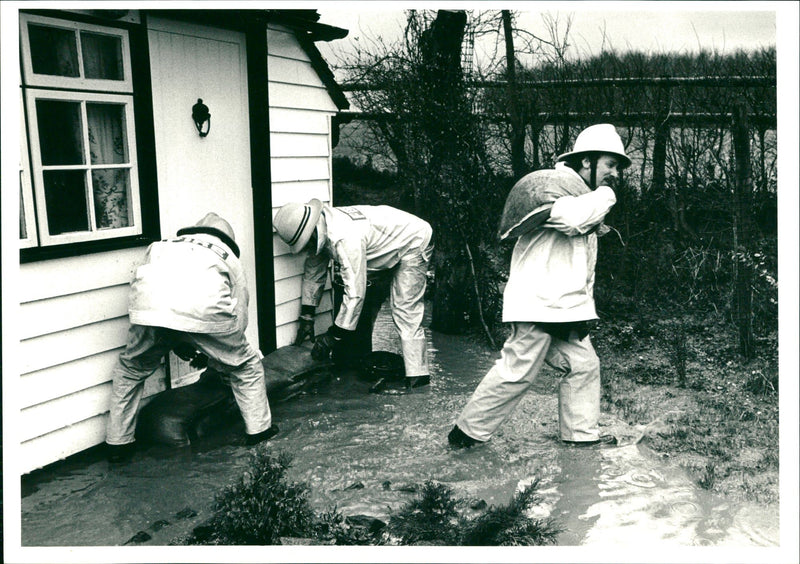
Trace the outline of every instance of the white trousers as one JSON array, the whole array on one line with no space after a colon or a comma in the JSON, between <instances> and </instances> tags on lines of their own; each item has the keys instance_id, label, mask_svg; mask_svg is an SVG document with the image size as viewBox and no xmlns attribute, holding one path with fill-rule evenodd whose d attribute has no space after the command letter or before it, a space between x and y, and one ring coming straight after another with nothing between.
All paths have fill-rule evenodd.
<instances>
[{"instance_id":1,"label":"white trousers","mask_svg":"<svg viewBox=\"0 0 800 564\"><path fill-rule=\"evenodd\" d=\"M480 383L455 423L465 434L479 441L487 441L512 412L534 381L545 361L562 374L559 386L559 435L561 440L572 441L591 441L599 438L598 424L600 411L600 378L599 361L588 336L580 341L573 331L568 341L556 339L533 323L513 322L511 334L505 343L499 358Z\"/></svg>"},{"instance_id":2,"label":"white trousers","mask_svg":"<svg viewBox=\"0 0 800 564\"><path fill-rule=\"evenodd\" d=\"M390 303L392 316L400 338L406 377L429 375L427 352L427 343L422 323L424 316L424 298L427 281L426 273L433 249L432 245L428 244L418 252L405 257L398 264L391 284Z\"/></svg>"},{"instance_id":3,"label":"white trousers","mask_svg":"<svg viewBox=\"0 0 800 564\"><path fill-rule=\"evenodd\" d=\"M250 346L241 332L226 334L202 334L177 332L157 327L143 326L132 324L129 330L127 347L120 355L112 374L112 387L106 440L108 444L117 445L131 443L135 438L136 419L145 381L158 367L163 359L177 342L187 342L203 352L208 358L208 367L221 373L231 388L244 421L247 434L256 434L271 427L271 413L267 397L264 369L257 351Z\"/></svg>"}]
</instances>

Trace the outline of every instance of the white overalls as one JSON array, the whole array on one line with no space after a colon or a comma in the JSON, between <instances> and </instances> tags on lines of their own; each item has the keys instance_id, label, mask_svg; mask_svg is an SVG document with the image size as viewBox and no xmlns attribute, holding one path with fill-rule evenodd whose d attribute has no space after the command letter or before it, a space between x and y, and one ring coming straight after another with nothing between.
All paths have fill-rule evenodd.
<instances>
[{"instance_id":1,"label":"white overalls","mask_svg":"<svg viewBox=\"0 0 800 564\"><path fill-rule=\"evenodd\" d=\"M613 190L605 185L579 196L566 196L554 201L549 219L542 228L519 238L513 251L508 282L504 292L503 321L512 323L512 331L503 348L500 357L481 382L455 423L467 436L480 441L487 441L511 413L534 381L544 361L563 373L559 387L559 433L562 441L596 441L599 436L598 424L600 409L600 378L599 361L588 335L581 338L572 330L566 340L554 337L542 327L541 323L561 323L585 321L597 318L593 296L597 247L597 237L594 231L617 200Z\"/></svg>"},{"instance_id":2,"label":"white overalls","mask_svg":"<svg viewBox=\"0 0 800 564\"><path fill-rule=\"evenodd\" d=\"M271 427L271 414L266 391L265 376L260 353L247 342L244 332L248 324L248 305L249 297L244 271L239 260L223 242L213 235L199 233L151 244L147 251L144 263L137 268L129 297L130 326L126 349L121 353L114 369L106 442L112 446L134 442L137 412L141 399L145 380L160 366L163 359L176 344L184 342L201 351L208 357L208 366L221 373L230 385L244 421L247 435L257 434Z\"/></svg>"},{"instance_id":3,"label":"white overalls","mask_svg":"<svg viewBox=\"0 0 800 564\"><path fill-rule=\"evenodd\" d=\"M317 228L318 242L316 254L310 252L305 262L301 305L318 305L324 288L328 265L332 258L339 266L344 288L343 300L334 323L339 327L348 330L355 330L362 309L367 287L367 272L396 268L391 285L390 303L393 320L398 329L407 377L429 375L425 334L421 325L424 314L424 297L426 286L426 273L433 249L431 242L432 230L427 222L413 215L389 206L356 206L334 207L324 205Z\"/></svg>"}]
</instances>

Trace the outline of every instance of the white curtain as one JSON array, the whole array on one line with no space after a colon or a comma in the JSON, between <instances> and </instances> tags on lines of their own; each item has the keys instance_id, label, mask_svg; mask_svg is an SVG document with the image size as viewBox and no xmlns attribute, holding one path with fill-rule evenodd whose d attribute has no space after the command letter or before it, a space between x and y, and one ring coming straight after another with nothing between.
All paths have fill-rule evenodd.
<instances>
[{"instance_id":1,"label":"white curtain","mask_svg":"<svg viewBox=\"0 0 800 564\"><path fill-rule=\"evenodd\" d=\"M121 46L119 38L83 32L81 38L84 72L85 78L95 78L113 80L123 80L122 69L123 68Z\"/></svg>"},{"instance_id":2,"label":"white curtain","mask_svg":"<svg viewBox=\"0 0 800 564\"><path fill-rule=\"evenodd\" d=\"M118 104L87 103L87 110L91 161L92 165L103 164L122 164L129 163L123 113L124 107ZM93 169L92 174L92 183L96 220L96 227L100 229L125 227L130 225L129 207L130 181L128 168L112 168L110 169Z\"/></svg>"}]
</instances>

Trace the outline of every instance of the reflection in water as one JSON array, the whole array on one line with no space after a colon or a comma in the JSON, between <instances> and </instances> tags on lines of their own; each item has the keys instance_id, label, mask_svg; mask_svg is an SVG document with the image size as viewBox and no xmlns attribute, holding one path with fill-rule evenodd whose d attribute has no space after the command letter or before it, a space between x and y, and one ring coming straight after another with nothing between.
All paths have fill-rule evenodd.
<instances>
[{"instance_id":1,"label":"reflection in water","mask_svg":"<svg viewBox=\"0 0 800 564\"><path fill-rule=\"evenodd\" d=\"M553 515L566 530L559 538L559 545L733 545L777 545L777 512L726 505L694 487L680 471L660 466L658 461L637 445L601 450L567 448L556 439L557 405L553 381L539 381L489 443L459 452L448 449L445 437L459 411L498 355L467 338L433 334L428 342L433 376L429 391L398 395L367 394L369 384L352 373L341 374L314 391L272 408L282 432L269 443L271 451L285 450L295 456L287 477L310 485L312 504L321 511L334 505L345 514L367 514L384 519L410 499L423 481L435 480L449 485L459 497L483 499L489 504L506 504L516 489L539 477L542 503L531 510L539 517ZM111 468L98 453L89 453L26 478L22 503L22 546L99 546L123 544L142 530L148 534L150 544L166 544L210 517L214 494L240 476L248 462L248 450L237 444L243 430L241 425L226 425L191 448L175 450L157 446L138 451L131 463ZM376 326L376 349L398 351L390 319L383 310Z\"/></svg>"},{"instance_id":2,"label":"reflection in water","mask_svg":"<svg viewBox=\"0 0 800 564\"><path fill-rule=\"evenodd\" d=\"M602 469L598 477L599 495L583 514L594 521L580 544L618 546L647 549L656 546L699 546L703 545L734 546L778 546L777 515L758 511L747 503L735 508L694 486L681 469L656 466L659 460L637 444L616 448L599 451ZM568 506L574 503L567 501Z\"/></svg>"}]
</instances>

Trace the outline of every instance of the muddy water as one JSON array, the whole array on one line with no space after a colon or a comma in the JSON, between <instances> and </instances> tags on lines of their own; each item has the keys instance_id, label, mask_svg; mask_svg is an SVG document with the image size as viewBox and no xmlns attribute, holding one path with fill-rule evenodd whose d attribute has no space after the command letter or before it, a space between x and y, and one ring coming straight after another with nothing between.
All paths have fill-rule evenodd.
<instances>
[{"instance_id":1,"label":"muddy water","mask_svg":"<svg viewBox=\"0 0 800 564\"><path fill-rule=\"evenodd\" d=\"M342 373L319 389L272 408L281 432L271 443L272 451L286 450L295 456L288 478L309 484L312 504L321 511L334 505L345 514L367 514L384 519L414 496L413 490L427 479L449 484L460 497L483 499L489 504L507 503L513 492L535 477L540 478L543 501L533 512L557 518L565 530L558 539L561 546L776 546L778 542L778 509L738 505L718 499L695 487L679 469L666 467L651 453L634 443L637 432L604 415L601 425L623 437L623 446L609 450L568 449L557 442L555 380L545 373L491 443L463 451L450 451L445 439L455 417L497 355L466 339L433 333L429 341L433 376L430 390L411 394L367 394L369 384L351 373ZM235 444L242 430L238 424L229 424L193 447L177 451L153 447L138 452L130 463L115 468L92 452L23 479L22 546L103 546L129 544L167 545L209 517L214 494L239 476L246 467L248 450ZM397 351L389 319L383 311L376 327L376 348Z\"/></svg>"}]
</instances>

